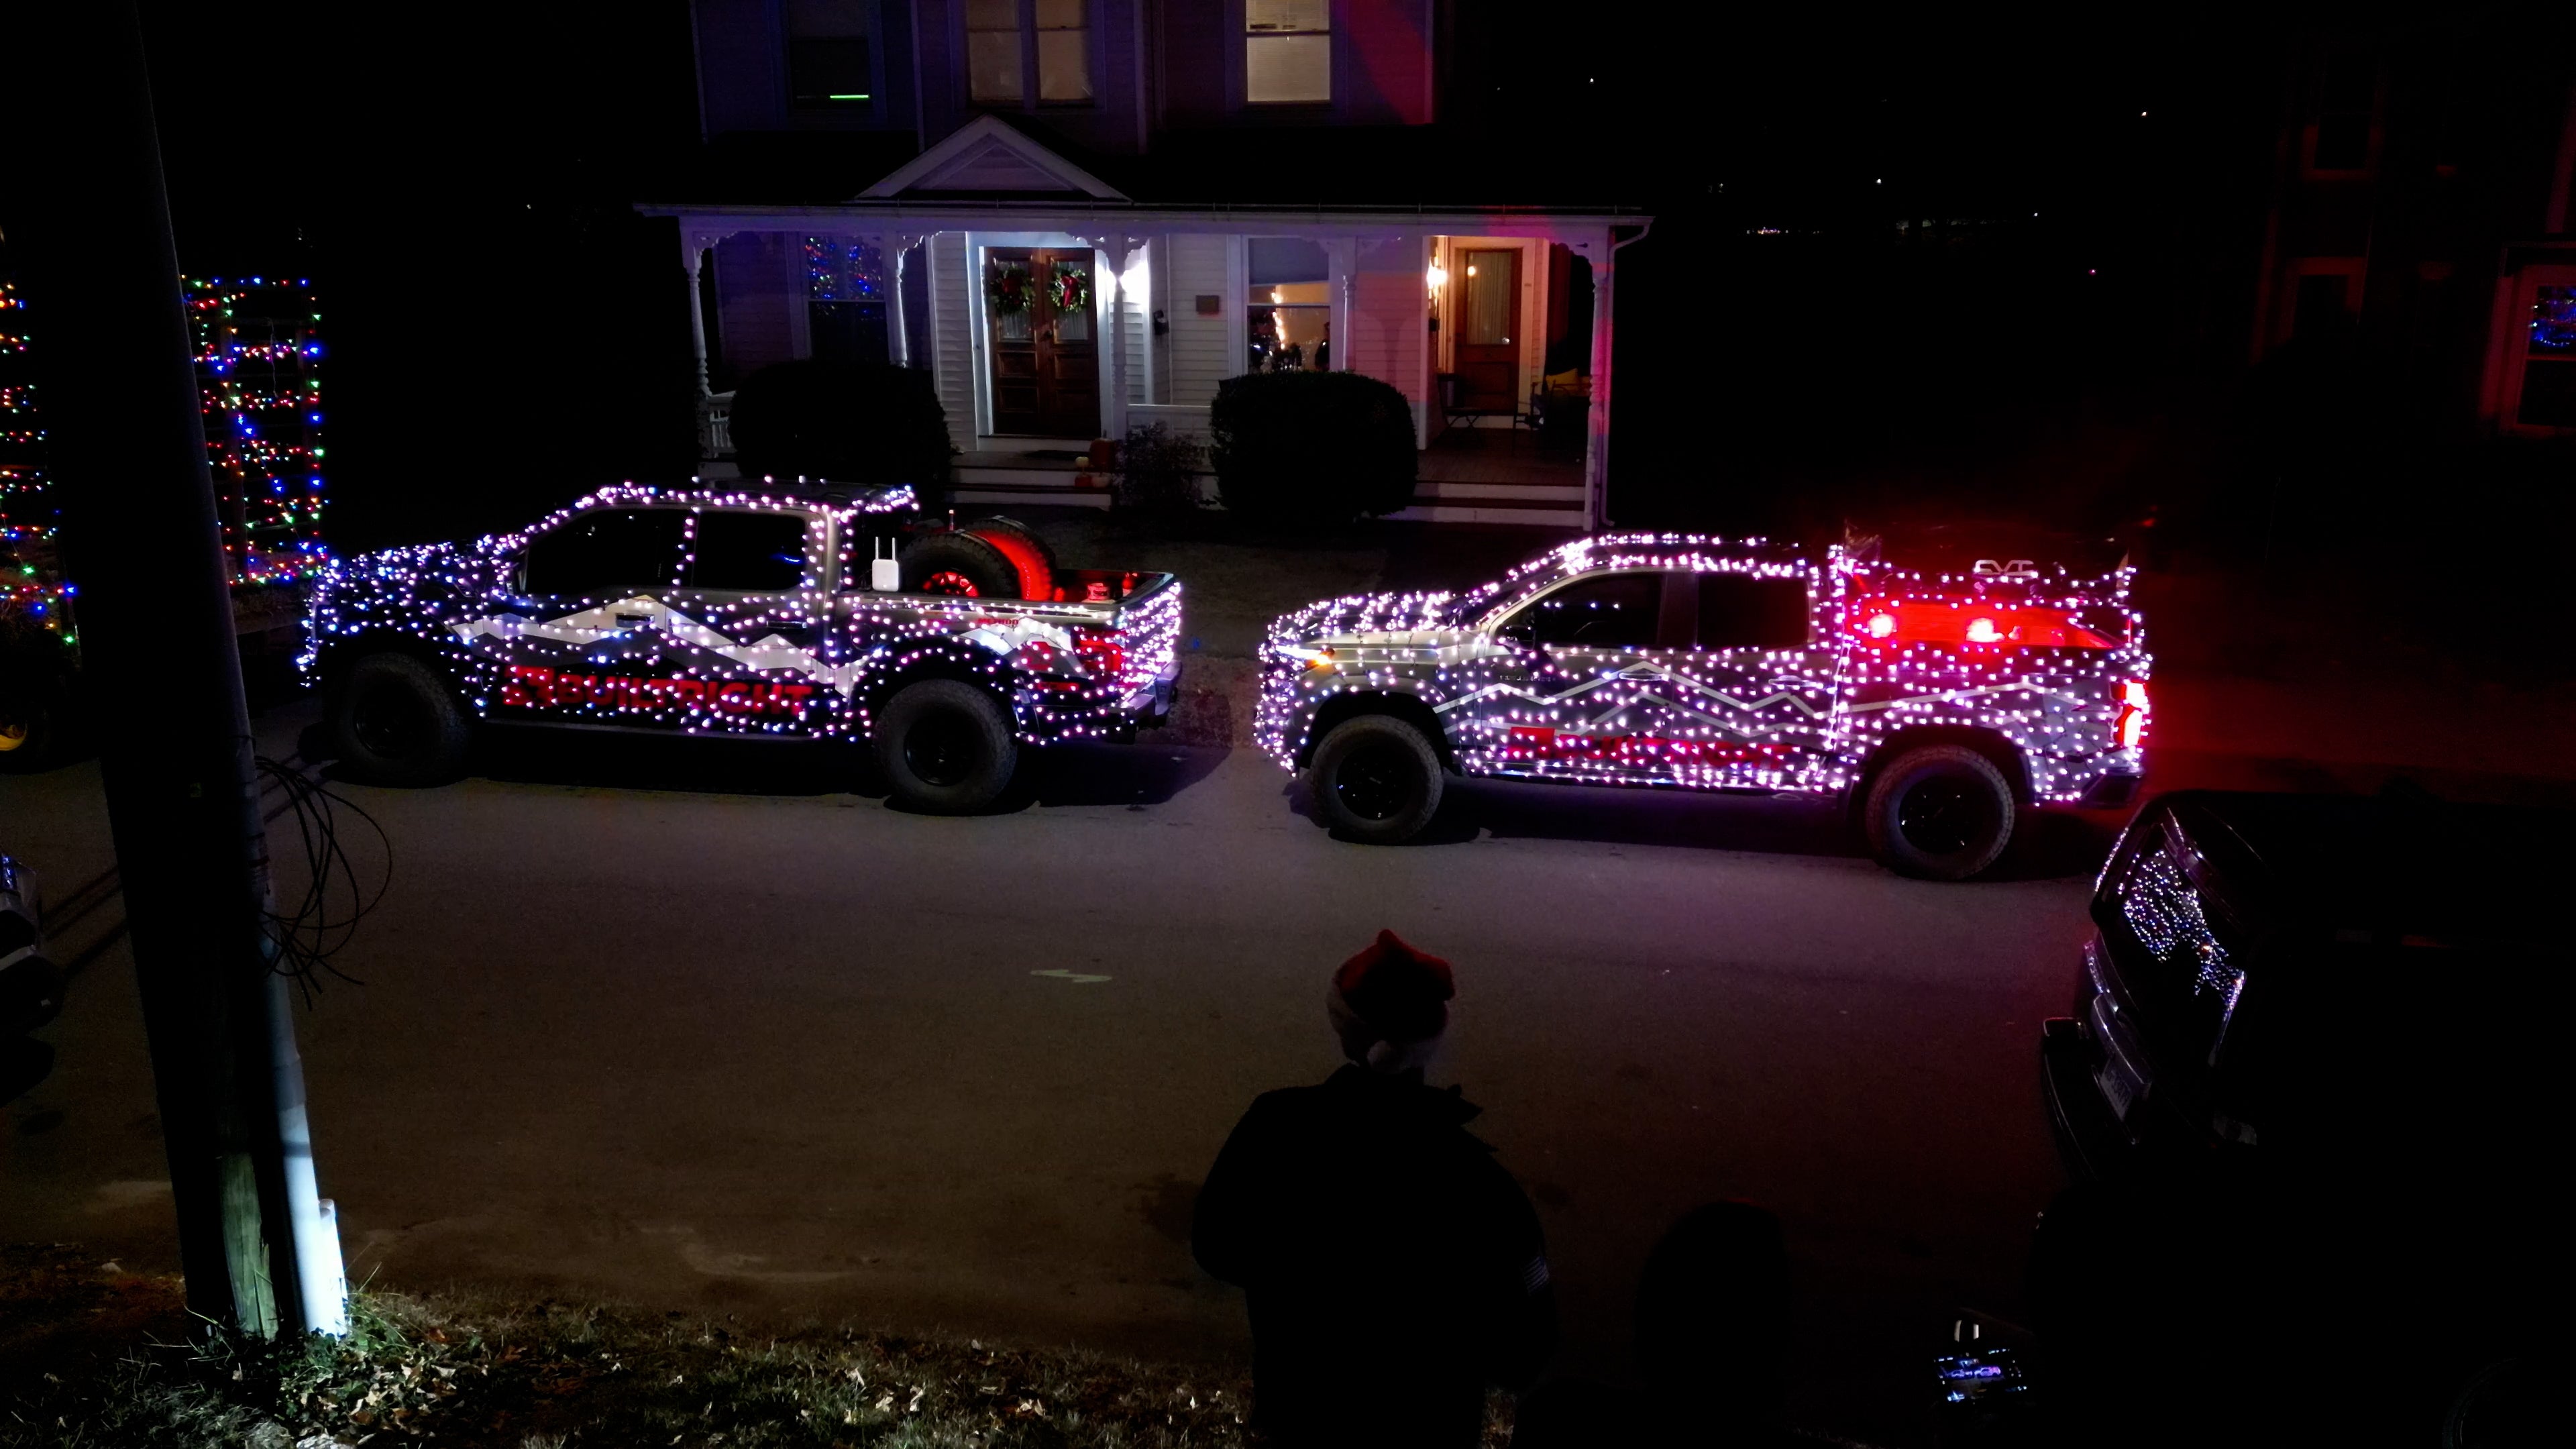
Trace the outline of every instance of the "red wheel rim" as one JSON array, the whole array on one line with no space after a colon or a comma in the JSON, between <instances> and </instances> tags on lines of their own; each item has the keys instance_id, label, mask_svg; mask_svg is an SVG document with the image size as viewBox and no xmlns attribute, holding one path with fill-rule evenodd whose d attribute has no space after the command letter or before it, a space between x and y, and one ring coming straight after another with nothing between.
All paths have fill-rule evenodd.
<instances>
[{"instance_id":1,"label":"red wheel rim","mask_svg":"<svg viewBox=\"0 0 2576 1449\"><path fill-rule=\"evenodd\" d=\"M964 575L956 572L943 570L932 574L923 581L922 588L923 592L969 597L978 597L980 593L974 582Z\"/></svg>"}]
</instances>

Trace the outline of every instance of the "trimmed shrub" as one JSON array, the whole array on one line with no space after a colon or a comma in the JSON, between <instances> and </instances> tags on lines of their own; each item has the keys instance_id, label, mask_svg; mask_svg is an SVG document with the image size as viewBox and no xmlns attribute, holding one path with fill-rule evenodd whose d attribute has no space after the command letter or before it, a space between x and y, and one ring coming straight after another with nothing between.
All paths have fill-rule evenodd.
<instances>
[{"instance_id":1,"label":"trimmed shrub","mask_svg":"<svg viewBox=\"0 0 2576 1449\"><path fill-rule=\"evenodd\" d=\"M1191 514L1201 507L1198 477L1205 451L1189 438L1174 433L1167 424L1158 422L1131 430L1119 453L1113 498L1119 508L1152 517Z\"/></svg>"},{"instance_id":2,"label":"trimmed shrub","mask_svg":"<svg viewBox=\"0 0 2576 1449\"><path fill-rule=\"evenodd\" d=\"M952 451L942 408L928 371L883 364L828 360L805 360L774 365L751 374L736 390L730 419L737 464L745 478L800 476L868 486L912 483L927 510L945 506Z\"/></svg>"},{"instance_id":3,"label":"trimmed shrub","mask_svg":"<svg viewBox=\"0 0 2576 1449\"><path fill-rule=\"evenodd\" d=\"M1411 409L1403 395L1387 382L1357 374L1336 372L1252 373L1221 382L1211 411L1212 459L1224 507L1259 522L1325 527L1400 510L1412 501L1418 462Z\"/></svg>"}]
</instances>

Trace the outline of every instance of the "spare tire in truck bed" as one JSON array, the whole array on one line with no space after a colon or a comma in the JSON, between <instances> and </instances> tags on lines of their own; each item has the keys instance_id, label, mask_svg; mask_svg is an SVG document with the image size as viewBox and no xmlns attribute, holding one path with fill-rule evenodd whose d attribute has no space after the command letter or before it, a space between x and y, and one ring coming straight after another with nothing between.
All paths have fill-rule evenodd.
<instances>
[{"instance_id":1,"label":"spare tire in truck bed","mask_svg":"<svg viewBox=\"0 0 2576 1449\"><path fill-rule=\"evenodd\" d=\"M1059 567L1052 549L1027 525L1006 517L997 516L974 521L964 526L963 531L989 542L1012 561L1019 574L1019 597L1026 601L1047 602L1056 597L1055 577Z\"/></svg>"},{"instance_id":2,"label":"spare tire in truck bed","mask_svg":"<svg viewBox=\"0 0 2576 1449\"><path fill-rule=\"evenodd\" d=\"M997 599L1017 599L1021 592L1021 571L1013 560L991 542L965 532L943 532L916 539L905 546L899 556L901 587L905 592L924 592Z\"/></svg>"}]
</instances>

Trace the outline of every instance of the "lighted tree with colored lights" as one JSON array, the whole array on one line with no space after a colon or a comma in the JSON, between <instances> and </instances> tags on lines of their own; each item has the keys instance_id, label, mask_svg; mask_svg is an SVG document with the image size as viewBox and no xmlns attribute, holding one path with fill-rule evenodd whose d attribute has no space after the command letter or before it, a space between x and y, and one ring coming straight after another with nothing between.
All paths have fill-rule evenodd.
<instances>
[{"instance_id":1,"label":"lighted tree with colored lights","mask_svg":"<svg viewBox=\"0 0 2576 1449\"><path fill-rule=\"evenodd\" d=\"M323 472L320 313L308 281L254 277L246 279L193 279L186 286L203 400L204 424L233 575L241 583L287 582L308 576L327 559L320 532L326 496Z\"/></svg>"}]
</instances>

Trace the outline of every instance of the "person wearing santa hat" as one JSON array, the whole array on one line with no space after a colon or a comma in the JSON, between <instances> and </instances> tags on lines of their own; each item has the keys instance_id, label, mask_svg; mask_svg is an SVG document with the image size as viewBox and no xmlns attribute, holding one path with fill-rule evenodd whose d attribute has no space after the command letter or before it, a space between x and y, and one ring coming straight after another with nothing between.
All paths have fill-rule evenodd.
<instances>
[{"instance_id":1,"label":"person wearing santa hat","mask_svg":"<svg viewBox=\"0 0 2576 1449\"><path fill-rule=\"evenodd\" d=\"M1191 1245L1199 1265L1215 1277L1244 1287L1254 1340L1255 1424L1279 1444L1435 1448L1480 1442L1487 1385L1517 1388L1533 1379L1555 1345L1555 1308L1540 1226L1524 1192L1465 1125L1480 1112L1454 1089L1431 1088L1423 1075L1445 1031L1455 981L1449 964L1385 931L1334 973L1325 1005L1348 1062L1322 1084L1272 1091L1257 1098L1225 1143L1197 1200Z\"/></svg>"}]
</instances>

